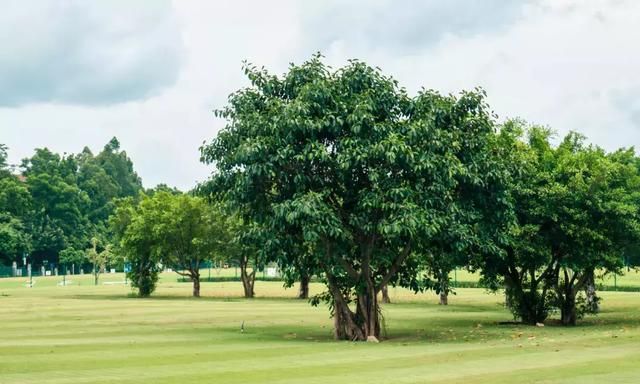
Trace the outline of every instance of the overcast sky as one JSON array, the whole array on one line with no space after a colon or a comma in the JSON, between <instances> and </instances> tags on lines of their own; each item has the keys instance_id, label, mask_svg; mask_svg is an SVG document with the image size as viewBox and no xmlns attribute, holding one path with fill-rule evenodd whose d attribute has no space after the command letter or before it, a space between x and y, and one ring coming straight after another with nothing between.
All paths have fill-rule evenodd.
<instances>
[{"instance_id":1,"label":"overcast sky","mask_svg":"<svg viewBox=\"0 0 640 384\"><path fill-rule=\"evenodd\" d=\"M228 94L246 84L240 65L245 59L281 74L290 62L299 63L320 50L332 66L341 66L350 58L360 58L397 78L411 93L424 86L448 93L481 86L487 90L491 106L500 118L518 117L549 126L563 134L570 130L582 132L593 142L611 150L621 146L632 146L640 143L640 1L531 0L527 1L490 0L272 1L43 1L0 0L0 142L9 145L11 163L31 155L36 147L47 147L56 152L78 153L86 144L96 153L114 135L131 157L146 187L163 182L186 190L206 178L212 169L199 163L198 147L225 124L210 112L224 104Z\"/></svg>"}]
</instances>

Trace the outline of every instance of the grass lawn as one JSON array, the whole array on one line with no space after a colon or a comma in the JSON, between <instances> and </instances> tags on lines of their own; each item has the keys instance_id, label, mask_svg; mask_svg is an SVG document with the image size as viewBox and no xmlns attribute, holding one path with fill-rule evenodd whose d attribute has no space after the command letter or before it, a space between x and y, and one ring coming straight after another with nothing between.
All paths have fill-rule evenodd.
<instances>
[{"instance_id":1,"label":"grass lawn","mask_svg":"<svg viewBox=\"0 0 640 384\"><path fill-rule=\"evenodd\" d=\"M393 304L385 306L384 313L388 339L379 344L336 342L331 339L332 324L325 306L313 308L307 302L294 299L296 289L284 290L279 282L256 282L257 299L246 300L239 297L242 291L240 282L203 283L201 300L189 298L190 284L176 282L176 275L164 275L155 297L150 299L128 298L130 288L119 284L92 286L90 276L73 276L71 286L58 286L61 277L37 278L34 288L24 288L25 278L0 280L0 383L257 383L474 383L636 383L640 381L640 293L603 292L603 314L587 318L574 328L563 328L550 321L544 328L497 324L512 318L500 304L503 296L490 294L481 289L458 289L449 307L440 307L434 294L415 295L402 289L389 289ZM102 282L121 282L121 275L102 275ZM323 287L313 284L312 291L319 292ZM240 333L240 323L245 321L245 333Z\"/></svg>"}]
</instances>

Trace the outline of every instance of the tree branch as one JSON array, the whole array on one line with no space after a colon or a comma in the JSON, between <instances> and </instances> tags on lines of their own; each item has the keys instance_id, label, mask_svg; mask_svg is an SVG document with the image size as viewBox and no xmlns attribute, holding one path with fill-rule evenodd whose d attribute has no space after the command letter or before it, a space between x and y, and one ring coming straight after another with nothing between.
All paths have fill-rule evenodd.
<instances>
[{"instance_id":1,"label":"tree branch","mask_svg":"<svg viewBox=\"0 0 640 384\"><path fill-rule=\"evenodd\" d=\"M395 275L402 264L406 259L409 255L411 250L411 242L408 242L403 249L398 257L394 261L391 267L387 273L376 287L376 292L380 291L383 286L387 285L390 279Z\"/></svg>"}]
</instances>

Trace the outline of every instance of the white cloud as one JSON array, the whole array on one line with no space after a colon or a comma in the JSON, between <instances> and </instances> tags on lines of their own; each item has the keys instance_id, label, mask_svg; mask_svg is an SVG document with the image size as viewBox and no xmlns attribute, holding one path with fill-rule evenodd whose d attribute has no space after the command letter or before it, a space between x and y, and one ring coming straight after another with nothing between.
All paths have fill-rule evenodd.
<instances>
[{"instance_id":1,"label":"white cloud","mask_svg":"<svg viewBox=\"0 0 640 384\"><path fill-rule=\"evenodd\" d=\"M90 105L110 104L144 98L157 93L175 82L180 67L181 41L178 27L169 2L165 1L143 2L107 1L41 1L28 6L22 1L3 1L0 19L0 106L13 106L45 102L51 102Z\"/></svg>"}]
</instances>

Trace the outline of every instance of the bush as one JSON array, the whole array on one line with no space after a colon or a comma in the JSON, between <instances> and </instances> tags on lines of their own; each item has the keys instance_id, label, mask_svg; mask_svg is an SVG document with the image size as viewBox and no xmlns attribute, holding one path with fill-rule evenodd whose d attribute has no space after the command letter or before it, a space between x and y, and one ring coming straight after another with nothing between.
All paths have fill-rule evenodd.
<instances>
[{"instance_id":1,"label":"bush","mask_svg":"<svg viewBox=\"0 0 640 384\"><path fill-rule=\"evenodd\" d=\"M160 269L156 264L144 259L142 260L133 260L131 264L131 271L127 273L127 277L131 280L131 286L137 289L139 297L148 297L155 291L159 275Z\"/></svg>"}]
</instances>

